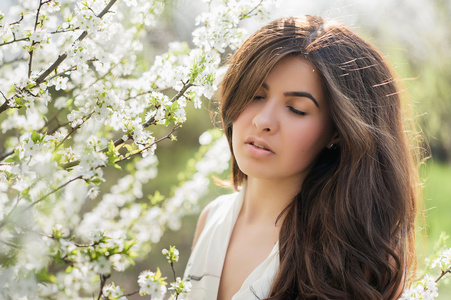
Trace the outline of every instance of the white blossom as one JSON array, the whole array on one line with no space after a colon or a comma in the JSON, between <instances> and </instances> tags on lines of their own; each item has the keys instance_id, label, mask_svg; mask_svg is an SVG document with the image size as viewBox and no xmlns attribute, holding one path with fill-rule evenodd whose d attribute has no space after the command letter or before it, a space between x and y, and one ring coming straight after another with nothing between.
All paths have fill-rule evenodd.
<instances>
[{"instance_id":1,"label":"white blossom","mask_svg":"<svg viewBox=\"0 0 451 300\"><path fill-rule=\"evenodd\" d=\"M141 273L138 278L138 283L140 287L139 291L140 295L150 295L151 299L155 300L159 300L163 299L164 295L166 294L167 290L166 286L161 283L160 279L159 272L155 273L148 270Z\"/></svg>"},{"instance_id":2,"label":"white blossom","mask_svg":"<svg viewBox=\"0 0 451 300\"><path fill-rule=\"evenodd\" d=\"M107 258L105 256L101 256L98 260L98 261L93 262L94 270L96 273L104 275L107 275L111 273L112 262Z\"/></svg>"},{"instance_id":3,"label":"white blossom","mask_svg":"<svg viewBox=\"0 0 451 300\"><path fill-rule=\"evenodd\" d=\"M104 285L102 292L103 296L107 298L108 299L110 299L110 297L114 299L120 300L124 300L128 299L123 295L123 291L122 290L119 286L115 286L114 284L109 284L105 286Z\"/></svg>"},{"instance_id":4,"label":"white blossom","mask_svg":"<svg viewBox=\"0 0 451 300\"><path fill-rule=\"evenodd\" d=\"M67 84L69 80L69 78L61 76L58 76L55 80L55 89L58 90L66 90L68 88Z\"/></svg>"},{"instance_id":5,"label":"white blossom","mask_svg":"<svg viewBox=\"0 0 451 300\"><path fill-rule=\"evenodd\" d=\"M43 29L36 29L30 36L30 40L31 40L38 43L44 40L48 39L48 37L47 30Z\"/></svg>"}]
</instances>

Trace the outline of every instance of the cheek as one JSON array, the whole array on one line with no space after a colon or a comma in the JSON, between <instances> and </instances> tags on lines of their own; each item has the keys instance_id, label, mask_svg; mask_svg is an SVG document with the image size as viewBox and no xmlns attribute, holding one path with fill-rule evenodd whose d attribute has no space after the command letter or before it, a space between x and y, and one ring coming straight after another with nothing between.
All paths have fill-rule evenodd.
<instances>
[{"instance_id":1,"label":"cheek","mask_svg":"<svg viewBox=\"0 0 451 300\"><path fill-rule=\"evenodd\" d=\"M328 142L331 138L331 126L327 125L326 127L322 122L313 126L309 126L309 128L299 129L294 129L292 135L292 142L294 146L294 151L300 152L314 158L318 155L321 150L326 147ZM299 134L300 131L303 134ZM297 134L294 133L296 130Z\"/></svg>"}]
</instances>

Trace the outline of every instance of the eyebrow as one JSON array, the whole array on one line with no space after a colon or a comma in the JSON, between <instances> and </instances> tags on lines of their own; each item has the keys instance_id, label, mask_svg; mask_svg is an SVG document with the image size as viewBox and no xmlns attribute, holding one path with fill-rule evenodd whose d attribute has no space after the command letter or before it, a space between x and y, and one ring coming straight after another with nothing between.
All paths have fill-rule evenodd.
<instances>
[{"instance_id":1,"label":"eyebrow","mask_svg":"<svg viewBox=\"0 0 451 300\"><path fill-rule=\"evenodd\" d=\"M286 92L285 91L284 96L301 97L304 97L309 99L313 101L315 105L319 108L319 104L317 101L310 93L301 91L289 91L291 92ZM270 90L268 85L265 82L264 84L263 82L262 87L269 91Z\"/></svg>"}]
</instances>

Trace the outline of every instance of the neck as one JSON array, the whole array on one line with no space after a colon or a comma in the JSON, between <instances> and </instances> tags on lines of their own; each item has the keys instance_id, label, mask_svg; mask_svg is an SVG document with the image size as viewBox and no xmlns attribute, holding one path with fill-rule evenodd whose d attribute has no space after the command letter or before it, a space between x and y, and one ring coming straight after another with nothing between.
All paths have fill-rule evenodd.
<instances>
[{"instance_id":1,"label":"neck","mask_svg":"<svg viewBox=\"0 0 451 300\"><path fill-rule=\"evenodd\" d=\"M246 191L242 208L240 214L247 223L268 222L275 224L276 221L280 214L291 202L300 189L300 185L299 181L286 181L268 180L256 178L248 178L247 181ZM281 224L284 216L276 223L278 228Z\"/></svg>"}]
</instances>

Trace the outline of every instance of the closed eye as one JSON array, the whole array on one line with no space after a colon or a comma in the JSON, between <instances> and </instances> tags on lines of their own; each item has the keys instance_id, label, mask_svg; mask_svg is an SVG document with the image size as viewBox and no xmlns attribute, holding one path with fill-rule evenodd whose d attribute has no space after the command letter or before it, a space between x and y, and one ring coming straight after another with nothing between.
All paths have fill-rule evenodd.
<instances>
[{"instance_id":1,"label":"closed eye","mask_svg":"<svg viewBox=\"0 0 451 300\"><path fill-rule=\"evenodd\" d=\"M296 114L301 115L306 115L306 113L302 111L298 110L291 106L288 106L289 110Z\"/></svg>"},{"instance_id":2,"label":"closed eye","mask_svg":"<svg viewBox=\"0 0 451 300\"><path fill-rule=\"evenodd\" d=\"M253 100L260 100L264 98L263 96L254 96Z\"/></svg>"}]
</instances>

